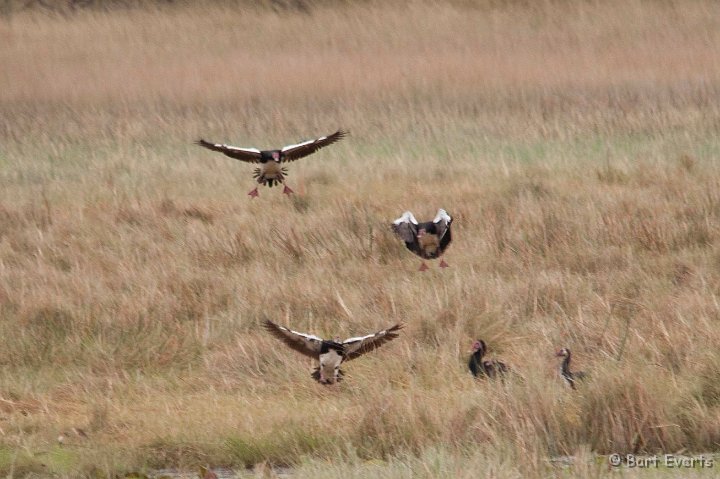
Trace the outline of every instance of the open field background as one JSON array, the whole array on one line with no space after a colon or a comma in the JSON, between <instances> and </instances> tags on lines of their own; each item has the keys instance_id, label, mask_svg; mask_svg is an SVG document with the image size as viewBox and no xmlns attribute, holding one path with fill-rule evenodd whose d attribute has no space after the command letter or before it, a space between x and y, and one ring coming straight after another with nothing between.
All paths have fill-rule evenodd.
<instances>
[{"instance_id":1,"label":"open field background","mask_svg":"<svg viewBox=\"0 0 720 479\"><path fill-rule=\"evenodd\" d=\"M20 12L0 22L0 472L17 478L32 473L74 477L169 466L282 464L296 466L299 476L496 477L598 477L608 472L605 464L554 470L546 461L550 456L621 452L711 452L720 450L720 8L716 2L631 2L539 2L533 5L412 2L352 4L297 12L247 8L186 6L53 16L41 11ZM257 327L264 317L318 334L350 336L403 321L408 324L401 338L346 367L347 381L323 388L309 379L310 362L283 347ZM336 130L349 128L352 137L291 165L288 184L299 193L290 200L273 187L251 202L252 167L191 145L199 137L245 146L272 147ZM387 224L407 209L428 218L442 205L455 217L455 239L446 256L450 269L417 273L419 262L392 235ZM505 384L475 383L465 369L467 350L475 337L485 338L493 355L509 363L517 374ZM573 349L575 368L591 371L592 379L574 393L562 388L553 352L562 345ZM88 432L59 446L56 437L75 426Z\"/></svg>"}]
</instances>

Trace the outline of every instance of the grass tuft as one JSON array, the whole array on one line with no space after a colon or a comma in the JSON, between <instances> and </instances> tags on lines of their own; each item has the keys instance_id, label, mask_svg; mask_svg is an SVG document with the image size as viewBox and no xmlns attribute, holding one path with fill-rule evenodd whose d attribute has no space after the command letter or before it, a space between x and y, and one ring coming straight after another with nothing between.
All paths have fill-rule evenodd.
<instances>
[{"instance_id":1,"label":"grass tuft","mask_svg":"<svg viewBox=\"0 0 720 479\"><path fill-rule=\"evenodd\" d=\"M254 466L268 474L274 465L291 466L298 477L603 477L615 475L600 453L716 452L720 443L719 331L720 301L720 130L720 6L715 2L429 2L269 2L249 7L243 2L171 2L152 9L144 2L97 2L95 8L51 12L10 2L0 23L0 410L0 476L106 477L163 467ZM345 381L328 388L311 381L312 361L289 350L259 327L265 318L317 335L351 337L405 322L400 338L345 366ZM292 196L261 186L259 198L249 199L253 166L191 145L199 137L250 147L267 148L329 133L338 127L353 135L288 166ZM453 242L444 258L451 267L418 273L420 262L391 231L390 223L407 209L427 220L442 206L454 217ZM508 363L513 373L503 382L475 381L466 369L470 345L478 337L488 342L488 357ZM573 350L573 368L590 373L574 392L563 385L554 352L563 346Z\"/></svg>"}]
</instances>

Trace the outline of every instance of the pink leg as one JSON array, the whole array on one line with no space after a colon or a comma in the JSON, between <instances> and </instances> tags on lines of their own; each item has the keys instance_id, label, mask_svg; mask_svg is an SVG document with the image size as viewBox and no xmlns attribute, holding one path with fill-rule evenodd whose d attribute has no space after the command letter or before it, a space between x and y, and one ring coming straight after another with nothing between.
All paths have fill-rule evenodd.
<instances>
[{"instance_id":1,"label":"pink leg","mask_svg":"<svg viewBox=\"0 0 720 479\"><path fill-rule=\"evenodd\" d=\"M283 194L289 194L287 195L294 193L294 191L286 185L284 185Z\"/></svg>"},{"instance_id":2,"label":"pink leg","mask_svg":"<svg viewBox=\"0 0 720 479\"><path fill-rule=\"evenodd\" d=\"M440 268L446 268L450 266L442 259L439 265Z\"/></svg>"},{"instance_id":3,"label":"pink leg","mask_svg":"<svg viewBox=\"0 0 720 479\"><path fill-rule=\"evenodd\" d=\"M259 196L258 190L256 186L253 190L248 193L248 194L251 198L255 198L255 197Z\"/></svg>"},{"instance_id":4,"label":"pink leg","mask_svg":"<svg viewBox=\"0 0 720 479\"><path fill-rule=\"evenodd\" d=\"M420 267L419 270L421 272L423 272L429 269L427 265L423 262Z\"/></svg>"}]
</instances>

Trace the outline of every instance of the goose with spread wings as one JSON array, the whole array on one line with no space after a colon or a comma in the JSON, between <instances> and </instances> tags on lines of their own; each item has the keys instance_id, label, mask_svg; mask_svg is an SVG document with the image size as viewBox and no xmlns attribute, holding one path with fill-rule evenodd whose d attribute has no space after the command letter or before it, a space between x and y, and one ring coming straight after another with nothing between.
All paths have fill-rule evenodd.
<instances>
[{"instance_id":1,"label":"goose with spread wings","mask_svg":"<svg viewBox=\"0 0 720 479\"><path fill-rule=\"evenodd\" d=\"M343 375L340 366L343 362L351 360L376 349L399 336L399 331L404 325L400 323L381 331L364 336L350 338L342 341L338 338L331 340L326 340L314 335L294 331L266 319L264 328L292 349L306 356L319 360L319 365L314 371L311 376L322 384L333 384L341 380Z\"/></svg>"},{"instance_id":2,"label":"goose with spread wings","mask_svg":"<svg viewBox=\"0 0 720 479\"><path fill-rule=\"evenodd\" d=\"M419 223L411 212L407 211L392 224L393 231L405 242L407 249L424 259L435 259L440 257L452 241L451 226L453 219L444 209L439 209L433 221ZM439 267L444 268L448 267L447 263L442 258ZM424 271L428 269L424 261L419 270Z\"/></svg>"},{"instance_id":3,"label":"goose with spread wings","mask_svg":"<svg viewBox=\"0 0 720 479\"><path fill-rule=\"evenodd\" d=\"M289 194L294 192L284 182L288 169L281 164L299 159L312 154L324 147L339 141L347 135L347 131L339 130L333 134L287 146L280 149L266 150L259 150L255 148L246 148L208 142L202 138L194 143L210 150L222 153L227 156L244 162L260 164L254 171L253 176L259 184L271 187L275 184L284 184L283 193ZM257 186L247 194L253 198L259 195Z\"/></svg>"}]
</instances>

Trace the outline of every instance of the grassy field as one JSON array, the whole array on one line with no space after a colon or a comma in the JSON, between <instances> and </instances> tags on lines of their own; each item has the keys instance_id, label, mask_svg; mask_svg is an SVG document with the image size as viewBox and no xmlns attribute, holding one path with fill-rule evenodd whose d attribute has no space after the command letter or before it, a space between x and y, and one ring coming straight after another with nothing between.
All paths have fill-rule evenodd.
<instances>
[{"instance_id":1,"label":"grassy field","mask_svg":"<svg viewBox=\"0 0 720 479\"><path fill-rule=\"evenodd\" d=\"M199 466L293 466L299 477L618 477L594 454L720 452L720 4L709 1L617 1L603 2L472 3L370 2L297 11L188 5L54 16L34 10L0 20L0 474L104 477L133 470ZM258 326L265 318L321 335L353 336L404 321L408 325L399 339L346 367L346 381L329 388L310 380L311 362L282 346ZM244 146L273 147L331 132L349 128L351 137L291 166L288 183L298 194L289 199L273 187L251 201L252 167L192 145L198 137ZM440 206L455 216L455 239L445 258L451 268L418 273L419 262L392 234L388 224L408 208L420 218L431 217ZM471 341L479 336L515 373L505 384L473 381L465 367ZM575 368L589 371L592 378L573 393L562 386L553 352L564 345L573 351ZM551 466L548 458L575 454L576 467ZM674 472L628 470L626 477L667 477Z\"/></svg>"}]
</instances>

